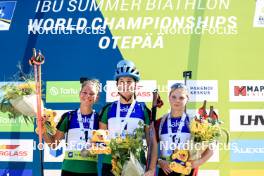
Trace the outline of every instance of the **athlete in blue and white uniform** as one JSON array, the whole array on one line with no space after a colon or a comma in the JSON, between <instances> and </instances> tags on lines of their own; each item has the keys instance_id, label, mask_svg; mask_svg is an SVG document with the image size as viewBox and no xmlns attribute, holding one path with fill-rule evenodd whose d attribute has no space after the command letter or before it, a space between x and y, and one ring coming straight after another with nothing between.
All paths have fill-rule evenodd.
<instances>
[{"instance_id":1,"label":"athlete in blue and white uniform","mask_svg":"<svg viewBox=\"0 0 264 176\"><path fill-rule=\"evenodd\" d=\"M180 149L185 146L186 142L191 139L191 136L189 127L190 121L190 117L185 113L185 109L188 98L188 91L186 86L180 83L175 83L177 84L172 85L169 95L169 100L171 108L170 112L166 114L160 119L155 123L156 131L160 145L160 156L158 160L158 164L160 168L159 171L159 176L163 176L167 175L172 176L183 176L183 174L178 173L174 172L169 168L170 158L173 152L176 148ZM192 168L197 168L208 160L212 155L214 151L207 149L203 154L200 159L194 161L190 161L192 165ZM193 169L188 176L193 176Z\"/></svg>"},{"instance_id":2,"label":"athlete in blue and white uniform","mask_svg":"<svg viewBox=\"0 0 264 176\"><path fill-rule=\"evenodd\" d=\"M135 92L136 84L140 79L140 75L133 62L126 60L121 60L117 65L115 76L115 80L117 81L118 92L120 96L119 100L105 106L102 110L100 117L100 125L99 123L101 129L108 129L112 138L118 137L118 136L123 134L124 130L131 134L139 127L138 124L140 122L147 125L145 129L147 143L149 143L149 137L150 111L146 106L145 103L141 103L135 100ZM152 158L151 163L149 169L145 174L146 175L153 176L155 171L156 164L157 158L157 143L154 137L153 141L155 140L154 144L152 148ZM106 176L113 175L111 172L111 155L105 155L103 161L103 166L102 175ZM144 153L142 150L142 160L144 157Z\"/></svg>"}]
</instances>

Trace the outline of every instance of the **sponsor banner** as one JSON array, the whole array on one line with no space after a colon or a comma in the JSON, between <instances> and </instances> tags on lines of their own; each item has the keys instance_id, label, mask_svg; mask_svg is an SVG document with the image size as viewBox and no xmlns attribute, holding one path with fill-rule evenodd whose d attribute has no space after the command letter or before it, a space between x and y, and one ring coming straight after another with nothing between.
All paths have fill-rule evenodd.
<instances>
[{"instance_id":1,"label":"sponsor banner","mask_svg":"<svg viewBox=\"0 0 264 176\"><path fill-rule=\"evenodd\" d=\"M33 140L22 140L14 139L11 139L7 140L0 140L0 161L4 161L11 162L9 161L22 162L32 162L33 160Z\"/></svg>"},{"instance_id":2,"label":"sponsor banner","mask_svg":"<svg viewBox=\"0 0 264 176\"><path fill-rule=\"evenodd\" d=\"M65 148L65 140L62 140L60 143L54 150L52 149L45 143L44 148L44 162L62 162L64 158Z\"/></svg>"},{"instance_id":3,"label":"sponsor banner","mask_svg":"<svg viewBox=\"0 0 264 176\"><path fill-rule=\"evenodd\" d=\"M0 1L0 31L8 31L10 27L12 20L12 19L16 5L16 1Z\"/></svg>"},{"instance_id":4,"label":"sponsor banner","mask_svg":"<svg viewBox=\"0 0 264 176\"><path fill-rule=\"evenodd\" d=\"M0 132L34 132L34 124L30 122L26 122L22 115L16 118L10 118L13 116L8 112L4 112L0 111Z\"/></svg>"},{"instance_id":5,"label":"sponsor banner","mask_svg":"<svg viewBox=\"0 0 264 176\"><path fill-rule=\"evenodd\" d=\"M230 172L230 176L260 176L264 175L264 170L231 170Z\"/></svg>"},{"instance_id":6,"label":"sponsor banner","mask_svg":"<svg viewBox=\"0 0 264 176\"><path fill-rule=\"evenodd\" d=\"M152 92L157 88L157 84L156 81L152 80L142 80L137 83L136 92L137 101L142 102L152 102L153 97ZM117 91L116 81L107 81L106 84L106 100L107 102L111 102L119 100L118 89Z\"/></svg>"},{"instance_id":7,"label":"sponsor banner","mask_svg":"<svg viewBox=\"0 0 264 176\"><path fill-rule=\"evenodd\" d=\"M264 130L264 110L252 109L231 109L230 112L230 131L235 132L263 132Z\"/></svg>"},{"instance_id":8,"label":"sponsor banner","mask_svg":"<svg viewBox=\"0 0 264 176\"><path fill-rule=\"evenodd\" d=\"M234 162L264 162L264 140L235 140L231 142L231 151L230 149L231 155L230 153L231 161Z\"/></svg>"},{"instance_id":9,"label":"sponsor banner","mask_svg":"<svg viewBox=\"0 0 264 176\"><path fill-rule=\"evenodd\" d=\"M58 146L53 150L45 143L44 148L44 162L62 162L64 158L65 148L65 140L62 140ZM54 119L55 123L58 123L61 118L62 115L71 110L54 110L56 113L56 115Z\"/></svg>"},{"instance_id":10,"label":"sponsor banner","mask_svg":"<svg viewBox=\"0 0 264 176\"><path fill-rule=\"evenodd\" d=\"M47 84L46 91L46 102L49 103L58 103L75 102L79 102L79 94L81 87L80 82L78 81L47 81L46 86Z\"/></svg>"},{"instance_id":11,"label":"sponsor banner","mask_svg":"<svg viewBox=\"0 0 264 176\"><path fill-rule=\"evenodd\" d=\"M233 102L259 102L264 101L264 80L230 80L229 83L229 91L230 101Z\"/></svg>"},{"instance_id":12,"label":"sponsor banner","mask_svg":"<svg viewBox=\"0 0 264 176\"><path fill-rule=\"evenodd\" d=\"M209 102L217 102L218 100L218 81L216 80L188 80L187 85L190 96L190 102L202 102L205 100L207 100ZM168 90L170 90L170 87L175 83L184 83L184 81L182 80L169 80L168 83Z\"/></svg>"},{"instance_id":13,"label":"sponsor banner","mask_svg":"<svg viewBox=\"0 0 264 176\"><path fill-rule=\"evenodd\" d=\"M61 176L61 170L44 170L44 176Z\"/></svg>"},{"instance_id":14,"label":"sponsor banner","mask_svg":"<svg viewBox=\"0 0 264 176\"><path fill-rule=\"evenodd\" d=\"M0 169L0 175L3 176L33 176L32 171L33 170L26 169L22 170L8 169Z\"/></svg>"},{"instance_id":15,"label":"sponsor banner","mask_svg":"<svg viewBox=\"0 0 264 176\"><path fill-rule=\"evenodd\" d=\"M255 14L254 18L253 27L264 27L264 0L256 0Z\"/></svg>"},{"instance_id":16,"label":"sponsor banner","mask_svg":"<svg viewBox=\"0 0 264 176\"><path fill-rule=\"evenodd\" d=\"M198 172L198 176L220 176L219 171L217 170L199 170Z\"/></svg>"}]
</instances>

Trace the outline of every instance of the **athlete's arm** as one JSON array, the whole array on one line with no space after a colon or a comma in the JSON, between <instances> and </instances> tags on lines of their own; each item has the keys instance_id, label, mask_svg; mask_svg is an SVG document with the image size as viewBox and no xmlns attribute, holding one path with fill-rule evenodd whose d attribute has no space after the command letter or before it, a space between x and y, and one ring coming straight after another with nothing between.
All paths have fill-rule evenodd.
<instances>
[{"instance_id":1,"label":"athlete's arm","mask_svg":"<svg viewBox=\"0 0 264 176\"><path fill-rule=\"evenodd\" d=\"M107 122L108 122L107 119L108 108L110 104L109 104L104 107L102 109L99 115L99 129L107 130L108 129Z\"/></svg>"},{"instance_id":2,"label":"athlete's arm","mask_svg":"<svg viewBox=\"0 0 264 176\"><path fill-rule=\"evenodd\" d=\"M53 136L47 134L46 131L43 135L43 138L46 143L47 143L49 147L55 148L59 145L60 141L64 138L64 132L60 131L61 130L56 130L56 131L55 135L51 135Z\"/></svg>"},{"instance_id":3,"label":"athlete's arm","mask_svg":"<svg viewBox=\"0 0 264 176\"><path fill-rule=\"evenodd\" d=\"M49 147L55 148L59 145L60 141L64 138L65 134L68 130L69 118L69 113L66 113L62 115L60 121L58 123L56 129L57 127L56 133L54 135L50 135L46 133L48 132L44 132L43 137L44 141L48 144ZM43 116L42 123L46 120L46 118L45 120Z\"/></svg>"},{"instance_id":4,"label":"athlete's arm","mask_svg":"<svg viewBox=\"0 0 264 176\"><path fill-rule=\"evenodd\" d=\"M153 137L154 138L150 139L149 131L150 132L149 126L147 126L146 128L145 126L146 139L148 147L150 144L150 140L152 140L152 144L151 157L151 161L149 167L149 171L154 171L155 174L155 172L158 156L157 151L158 151L158 147L157 143L155 129L153 132ZM144 174L147 175L148 175L148 173Z\"/></svg>"},{"instance_id":5,"label":"athlete's arm","mask_svg":"<svg viewBox=\"0 0 264 176\"><path fill-rule=\"evenodd\" d=\"M104 122L99 122L99 129L107 130L107 124L102 123Z\"/></svg>"},{"instance_id":6,"label":"athlete's arm","mask_svg":"<svg viewBox=\"0 0 264 176\"><path fill-rule=\"evenodd\" d=\"M199 167L208 161L213 154L213 150L212 150L209 148L207 148L203 153L201 158L197 160L191 161L190 161L192 165L192 168L196 168Z\"/></svg>"}]
</instances>

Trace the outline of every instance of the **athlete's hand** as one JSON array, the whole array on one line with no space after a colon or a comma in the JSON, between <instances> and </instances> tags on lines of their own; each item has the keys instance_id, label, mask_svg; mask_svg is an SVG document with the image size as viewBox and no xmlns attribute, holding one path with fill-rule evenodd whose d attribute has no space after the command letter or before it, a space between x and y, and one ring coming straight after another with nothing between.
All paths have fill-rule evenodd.
<instances>
[{"instance_id":1,"label":"athlete's hand","mask_svg":"<svg viewBox=\"0 0 264 176\"><path fill-rule=\"evenodd\" d=\"M201 160L197 159L199 160L195 160L187 161L191 163L191 167L193 168L197 168L201 166L202 164Z\"/></svg>"},{"instance_id":2,"label":"athlete's hand","mask_svg":"<svg viewBox=\"0 0 264 176\"><path fill-rule=\"evenodd\" d=\"M159 164L161 168L167 176L168 175L172 172L172 171L169 166L169 162L164 160L160 160L159 163Z\"/></svg>"},{"instance_id":3,"label":"athlete's hand","mask_svg":"<svg viewBox=\"0 0 264 176\"><path fill-rule=\"evenodd\" d=\"M155 174L155 170L150 169L143 175L146 176L154 176Z\"/></svg>"}]
</instances>

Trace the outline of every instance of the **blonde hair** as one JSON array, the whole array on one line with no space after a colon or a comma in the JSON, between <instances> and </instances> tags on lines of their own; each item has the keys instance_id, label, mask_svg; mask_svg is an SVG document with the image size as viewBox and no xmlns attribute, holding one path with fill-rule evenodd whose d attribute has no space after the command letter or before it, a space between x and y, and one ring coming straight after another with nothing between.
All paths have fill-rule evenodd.
<instances>
[{"instance_id":1,"label":"blonde hair","mask_svg":"<svg viewBox=\"0 0 264 176\"><path fill-rule=\"evenodd\" d=\"M100 92L101 90L101 84L99 80L97 79L91 79L84 81L81 85L81 90L86 86L89 84L90 84L96 87L97 92Z\"/></svg>"},{"instance_id":2,"label":"blonde hair","mask_svg":"<svg viewBox=\"0 0 264 176\"><path fill-rule=\"evenodd\" d=\"M177 83L173 84L170 88L169 96L170 96L172 92L178 89L180 89L184 90L184 91L188 98L189 96L189 94L187 86L183 85L185 84L180 83Z\"/></svg>"}]
</instances>

